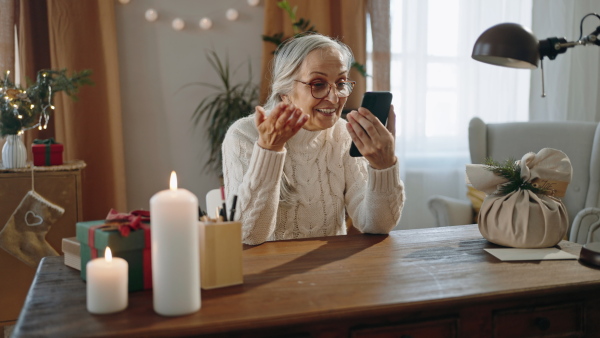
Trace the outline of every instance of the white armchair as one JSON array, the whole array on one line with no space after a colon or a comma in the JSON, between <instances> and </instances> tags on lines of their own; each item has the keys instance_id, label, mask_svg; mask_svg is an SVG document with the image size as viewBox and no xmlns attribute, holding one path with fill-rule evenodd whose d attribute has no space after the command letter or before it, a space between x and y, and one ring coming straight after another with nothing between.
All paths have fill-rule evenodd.
<instances>
[{"instance_id":1,"label":"white armchair","mask_svg":"<svg viewBox=\"0 0 600 338\"><path fill-rule=\"evenodd\" d=\"M475 117L469 123L469 144L472 163L484 163L486 158L502 161L511 157L519 160L526 152L536 152L543 148L553 148L561 150L569 156L573 169L573 178L563 198L569 217L570 224L569 239L580 244L592 241L600 241L600 124L593 122L564 121L560 122L522 122L485 124L480 118ZM469 202L442 196L432 196L427 204L437 221L437 226L459 225L472 223L472 208Z\"/></svg>"}]
</instances>

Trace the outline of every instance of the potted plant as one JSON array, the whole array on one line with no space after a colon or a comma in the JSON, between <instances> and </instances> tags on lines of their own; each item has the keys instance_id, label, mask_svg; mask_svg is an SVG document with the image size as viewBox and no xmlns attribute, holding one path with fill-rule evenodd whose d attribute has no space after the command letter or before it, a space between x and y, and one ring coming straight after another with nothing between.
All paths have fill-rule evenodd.
<instances>
[{"instance_id":1,"label":"potted plant","mask_svg":"<svg viewBox=\"0 0 600 338\"><path fill-rule=\"evenodd\" d=\"M210 156L208 156L205 168L214 172L222 177L222 161L221 146L228 128L233 122L254 112L254 107L258 104L259 94L258 86L252 82L252 72L250 62L248 62L248 80L234 85L231 78L233 74L230 70L228 57L223 61L220 59L215 51L209 51L206 56L208 61L219 77L220 84L216 85L212 83L200 82L195 82L188 85L198 85L216 90L215 92L204 98L198 105L194 111L192 117L195 127L207 125L207 129L208 133L207 137L210 145Z\"/></svg>"},{"instance_id":2,"label":"potted plant","mask_svg":"<svg viewBox=\"0 0 600 338\"><path fill-rule=\"evenodd\" d=\"M94 83L90 80L91 70L76 72L69 78L66 73L66 69L58 70L51 70L43 69L38 72L36 82L29 84L28 88L24 89L10 81L10 71L6 72L0 88L0 136L5 137L6 141L2 151L3 167L8 168L17 168L25 166L26 150L20 136L25 131L33 128L46 129L51 113L54 109L53 102L53 96L58 92L64 91L72 99L77 100L76 94L80 86Z\"/></svg>"}]
</instances>

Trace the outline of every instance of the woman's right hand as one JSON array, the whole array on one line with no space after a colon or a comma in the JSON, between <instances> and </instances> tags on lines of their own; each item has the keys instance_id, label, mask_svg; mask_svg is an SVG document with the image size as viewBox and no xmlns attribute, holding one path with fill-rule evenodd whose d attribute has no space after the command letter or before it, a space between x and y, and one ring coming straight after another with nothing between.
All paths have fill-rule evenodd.
<instances>
[{"instance_id":1,"label":"woman's right hand","mask_svg":"<svg viewBox=\"0 0 600 338\"><path fill-rule=\"evenodd\" d=\"M293 104L279 103L271 112L268 117L263 107L259 106L255 107L255 121L259 134L258 145L264 149L275 151L283 151L285 143L293 136L297 133L308 120L308 115L302 113L302 110L298 108Z\"/></svg>"}]
</instances>

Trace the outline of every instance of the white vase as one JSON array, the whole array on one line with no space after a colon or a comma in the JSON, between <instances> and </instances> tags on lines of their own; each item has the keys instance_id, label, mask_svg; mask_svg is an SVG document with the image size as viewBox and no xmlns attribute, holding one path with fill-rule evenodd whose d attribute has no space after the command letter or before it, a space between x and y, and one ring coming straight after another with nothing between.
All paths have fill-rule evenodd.
<instances>
[{"instance_id":1,"label":"white vase","mask_svg":"<svg viewBox=\"0 0 600 338\"><path fill-rule=\"evenodd\" d=\"M6 138L5 143L2 149L2 161L3 167L7 169L20 168L26 167L27 152L24 143L19 135L7 135Z\"/></svg>"}]
</instances>

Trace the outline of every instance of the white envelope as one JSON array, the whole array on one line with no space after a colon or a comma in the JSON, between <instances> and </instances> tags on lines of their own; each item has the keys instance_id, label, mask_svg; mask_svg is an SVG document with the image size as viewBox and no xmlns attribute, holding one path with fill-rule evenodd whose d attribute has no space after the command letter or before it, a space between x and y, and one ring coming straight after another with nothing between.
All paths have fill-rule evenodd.
<instances>
[{"instance_id":1,"label":"white envelope","mask_svg":"<svg viewBox=\"0 0 600 338\"><path fill-rule=\"evenodd\" d=\"M559 249L555 248L527 249L511 248L502 248L498 249L483 249L502 261L515 261L538 260L565 260L578 259L578 257Z\"/></svg>"}]
</instances>

